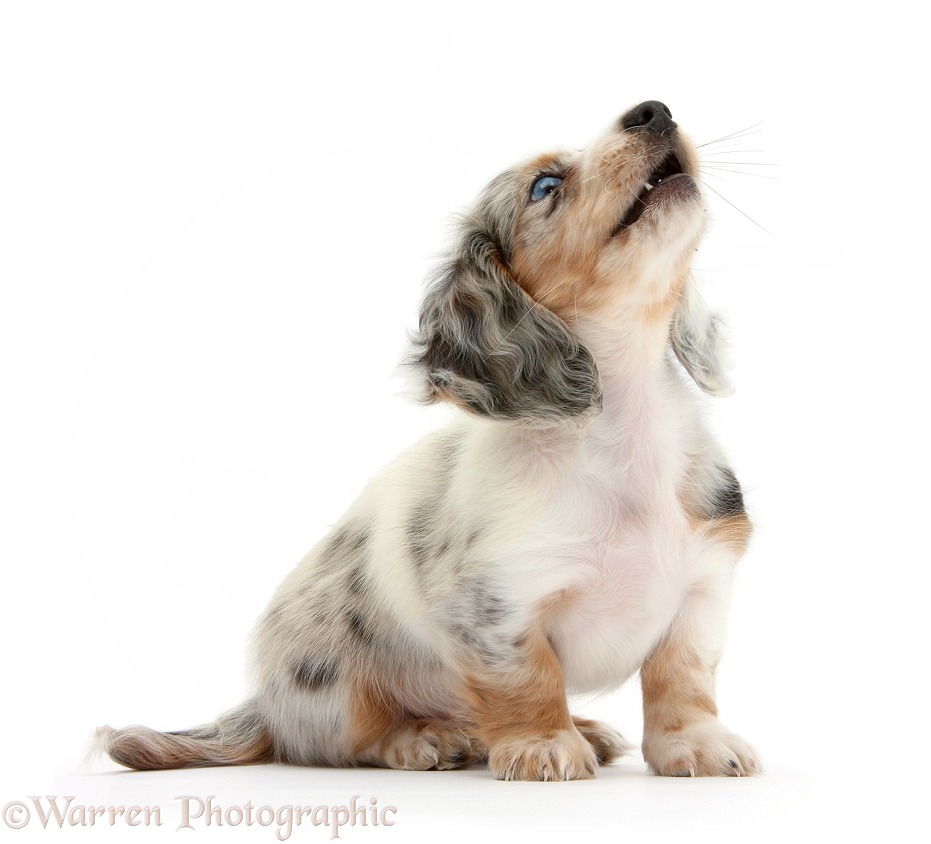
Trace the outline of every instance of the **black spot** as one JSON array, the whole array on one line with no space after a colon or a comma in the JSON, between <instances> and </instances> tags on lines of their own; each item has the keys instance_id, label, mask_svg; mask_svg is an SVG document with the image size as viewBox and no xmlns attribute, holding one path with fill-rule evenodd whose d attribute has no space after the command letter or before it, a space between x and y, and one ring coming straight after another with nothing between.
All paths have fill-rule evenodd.
<instances>
[{"instance_id":1,"label":"black spot","mask_svg":"<svg viewBox=\"0 0 931 844\"><path fill-rule=\"evenodd\" d=\"M720 519L744 513L744 503L741 488L733 471L728 467L718 466L719 475L717 486L711 499L709 519Z\"/></svg>"},{"instance_id":2,"label":"black spot","mask_svg":"<svg viewBox=\"0 0 931 844\"><path fill-rule=\"evenodd\" d=\"M350 570L349 574L348 589L349 593L356 596L364 594L367 589L367 584L365 570L363 564L358 564Z\"/></svg>"},{"instance_id":3,"label":"black spot","mask_svg":"<svg viewBox=\"0 0 931 844\"><path fill-rule=\"evenodd\" d=\"M451 630L454 636L465 644L470 645L478 645L478 640L471 628L461 623L455 623L451 626Z\"/></svg>"},{"instance_id":4,"label":"black spot","mask_svg":"<svg viewBox=\"0 0 931 844\"><path fill-rule=\"evenodd\" d=\"M297 685L305 690L312 691L334 684L337 680L339 675L337 659L331 658L312 658L304 659L294 670L294 680Z\"/></svg>"},{"instance_id":5,"label":"black spot","mask_svg":"<svg viewBox=\"0 0 931 844\"><path fill-rule=\"evenodd\" d=\"M369 646L375 641L375 634L369 626L362 614L354 610L350 610L346 615L346 619L350 634L361 644L365 646Z\"/></svg>"},{"instance_id":6,"label":"black spot","mask_svg":"<svg viewBox=\"0 0 931 844\"><path fill-rule=\"evenodd\" d=\"M470 550L477 543L484 533L484 529L481 527L475 527L468 535L466 539L466 551Z\"/></svg>"}]
</instances>

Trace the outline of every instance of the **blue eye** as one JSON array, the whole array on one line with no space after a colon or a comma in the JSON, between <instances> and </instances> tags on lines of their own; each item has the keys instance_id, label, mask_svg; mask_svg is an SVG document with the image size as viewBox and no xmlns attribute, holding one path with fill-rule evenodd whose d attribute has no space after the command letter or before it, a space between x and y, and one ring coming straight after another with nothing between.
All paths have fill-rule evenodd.
<instances>
[{"instance_id":1,"label":"blue eye","mask_svg":"<svg viewBox=\"0 0 931 844\"><path fill-rule=\"evenodd\" d=\"M562 179L554 176L546 176L539 177L532 185L530 195L532 201L538 201L544 198L550 194L562 183Z\"/></svg>"}]
</instances>

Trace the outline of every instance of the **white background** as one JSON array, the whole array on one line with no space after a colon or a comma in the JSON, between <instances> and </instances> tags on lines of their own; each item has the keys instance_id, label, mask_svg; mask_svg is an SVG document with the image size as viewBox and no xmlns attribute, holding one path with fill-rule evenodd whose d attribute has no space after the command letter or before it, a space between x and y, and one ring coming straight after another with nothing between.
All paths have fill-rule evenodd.
<instances>
[{"instance_id":1,"label":"white background","mask_svg":"<svg viewBox=\"0 0 931 844\"><path fill-rule=\"evenodd\" d=\"M924 26L893 2L861 18L851 4L585 3L356 4L325 12L312 3L6 3L0 9L0 303L3 747L0 804L37 794L73 794L81 803L167 806L184 792L238 804L345 803L356 793L399 808L396 828L348 830L347 841L526 836L539 840L615 838L643 832L662 839L814 841L831 832L915 841L927 776L927 476L928 136ZM736 396L708 407L741 479L758 531L740 572L719 695L724 722L759 746L769 773L753 780L672 781L649 777L637 755L585 784L500 784L483 769L438 774L262 768L135 774L80 767L94 725L138 723L171 730L207 721L245 697L249 630L278 582L344 509L370 474L444 415L405 400L398 369L424 280L449 237L449 221L500 168L554 146L583 146L629 106L654 97L667 102L681 127L700 144L764 121L732 151L708 147L706 161L767 162L737 168L776 179L710 171L706 181L757 223L709 191L714 222L696 262L706 281L706 297L728 315L734 342ZM578 705L640 740L639 698L635 682L618 695ZM273 830L240 827L213 834L273 840ZM176 818L168 807L164 829L127 831L126 838L171 834ZM292 840L325 840L326 830L300 829Z\"/></svg>"}]
</instances>

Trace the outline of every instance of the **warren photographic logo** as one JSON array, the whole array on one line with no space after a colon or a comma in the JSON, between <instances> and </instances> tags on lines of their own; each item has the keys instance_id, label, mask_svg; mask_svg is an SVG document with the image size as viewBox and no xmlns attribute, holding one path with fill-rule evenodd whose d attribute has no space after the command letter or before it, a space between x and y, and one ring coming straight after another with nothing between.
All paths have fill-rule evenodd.
<instances>
[{"instance_id":1,"label":"warren photographic logo","mask_svg":"<svg viewBox=\"0 0 931 844\"><path fill-rule=\"evenodd\" d=\"M202 797L187 795L175 797L175 806L104 806L79 803L75 796L46 795L8 802L2 809L2 821L7 828L17 830L32 826L47 829L100 826L147 827L172 825L176 830L187 829L257 826L273 829L276 839L287 841L298 827L322 828L328 832L331 840L340 838L340 831L346 827L390 827L395 825L398 809L392 805L380 805L376 797L365 800L357 794L345 805L313 805L257 806L252 803L222 805L214 796Z\"/></svg>"}]
</instances>

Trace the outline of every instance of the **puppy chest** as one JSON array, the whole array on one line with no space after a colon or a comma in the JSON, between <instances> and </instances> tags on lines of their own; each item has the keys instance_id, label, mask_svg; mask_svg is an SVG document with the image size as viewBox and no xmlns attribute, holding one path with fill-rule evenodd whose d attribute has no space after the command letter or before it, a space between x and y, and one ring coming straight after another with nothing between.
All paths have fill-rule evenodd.
<instances>
[{"instance_id":1,"label":"puppy chest","mask_svg":"<svg viewBox=\"0 0 931 844\"><path fill-rule=\"evenodd\" d=\"M637 670L653 646L670 624L687 593L691 577L682 550L675 556L669 548L664 555L641 545L634 544L625 548L602 548L596 560L588 566L581 583L555 609L548 630L551 641L563 665L568 688L574 692L587 692L615 686L625 681Z\"/></svg>"}]
</instances>

